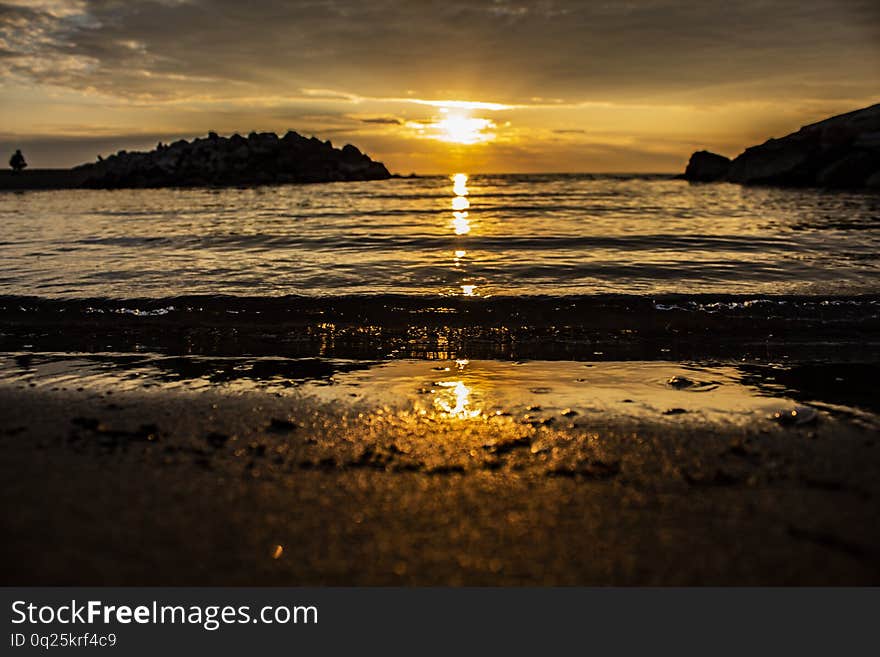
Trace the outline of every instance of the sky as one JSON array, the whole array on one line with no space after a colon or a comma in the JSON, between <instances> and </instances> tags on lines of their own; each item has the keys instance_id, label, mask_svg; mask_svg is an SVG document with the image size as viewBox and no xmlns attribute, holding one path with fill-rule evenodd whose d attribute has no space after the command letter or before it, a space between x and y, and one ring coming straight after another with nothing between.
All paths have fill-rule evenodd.
<instances>
[{"instance_id":1,"label":"sky","mask_svg":"<svg viewBox=\"0 0 880 657\"><path fill-rule=\"evenodd\" d=\"M682 170L691 151L706 148L733 157L747 147L825 117L880 102L880 3L875 0L623 0L619 2L479 0L0 0L0 150L22 148L32 167L72 166L121 149L150 149L158 142L218 133L294 130L342 145L351 142L398 173L499 172L669 172Z\"/></svg>"}]
</instances>

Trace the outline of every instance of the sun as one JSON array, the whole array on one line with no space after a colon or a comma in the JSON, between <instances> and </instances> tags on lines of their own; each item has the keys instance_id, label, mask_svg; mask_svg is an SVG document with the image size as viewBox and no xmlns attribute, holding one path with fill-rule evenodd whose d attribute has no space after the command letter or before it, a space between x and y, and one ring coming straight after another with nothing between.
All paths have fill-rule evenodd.
<instances>
[{"instance_id":1,"label":"sun","mask_svg":"<svg viewBox=\"0 0 880 657\"><path fill-rule=\"evenodd\" d=\"M440 139L447 142L468 145L487 142L495 138L495 133L490 131L495 127L495 123L489 119L476 117L455 113L446 116L434 124Z\"/></svg>"},{"instance_id":2,"label":"sun","mask_svg":"<svg viewBox=\"0 0 880 657\"><path fill-rule=\"evenodd\" d=\"M440 112L428 119L406 121L405 127L421 138L431 139L450 144L465 145L481 144L493 141L497 138L496 132L498 125L494 120L480 116L474 116L474 113L507 110L509 106L471 101L424 101L416 100L415 102L436 107ZM504 126L510 126L508 121Z\"/></svg>"},{"instance_id":3,"label":"sun","mask_svg":"<svg viewBox=\"0 0 880 657\"><path fill-rule=\"evenodd\" d=\"M490 142L496 138L495 130L497 126L493 120L481 117L472 116L470 108L453 106L440 108L440 116L427 121L415 122L408 122L406 126L414 130L419 136L452 144L469 145Z\"/></svg>"},{"instance_id":4,"label":"sun","mask_svg":"<svg viewBox=\"0 0 880 657\"><path fill-rule=\"evenodd\" d=\"M451 143L470 145L490 141L496 137L492 130L496 126L493 121L485 118L473 117L464 112L447 112L445 116L433 124L438 139Z\"/></svg>"}]
</instances>

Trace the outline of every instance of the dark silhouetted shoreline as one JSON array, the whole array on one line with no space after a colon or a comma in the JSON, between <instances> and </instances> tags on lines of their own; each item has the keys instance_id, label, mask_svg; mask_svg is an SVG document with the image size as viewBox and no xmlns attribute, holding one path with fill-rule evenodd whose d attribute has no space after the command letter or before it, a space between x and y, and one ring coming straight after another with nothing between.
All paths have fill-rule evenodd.
<instances>
[{"instance_id":1,"label":"dark silhouetted shoreline","mask_svg":"<svg viewBox=\"0 0 880 657\"><path fill-rule=\"evenodd\" d=\"M800 187L857 188L880 189L880 103L869 107L839 115L803 127L799 130L780 139L770 139L762 144L748 148L733 160L708 151L697 151L691 157L683 177L694 182L726 181L735 183Z\"/></svg>"},{"instance_id":2,"label":"dark silhouetted shoreline","mask_svg":"<svg viewBox=\"0 0 880 657\"><path fill-rule=\"evenodd\" d=\"M184 187L203 187L380 180L388 179L392 176L382 163L374 161L350 143L337 149L328 141L304 137L290 130L282 137L270 132L252 133L246 137L236 134L227 138L212 132L206 137L191 141L179 140L167 145L160 142L154 150L147 152L122 151L94 163L84 164L69 170L57 169L36 170L19 173L6 172L0 183L0 189L12 190L89 188L104 189Z\"/></svg>"},{"instance_id":3,"label":"dark silhouetted shoreline","mask_svg":"<svg viewBox=\"0 0 880 657\"><path fill-rule=\"evenodd\" d=\"M31 190L72 189L81 187L86 178L86 173L75 169L29 169L21 172L15 173L10 170L0 170L0 191Z\"/></svg>"}]
</instances>

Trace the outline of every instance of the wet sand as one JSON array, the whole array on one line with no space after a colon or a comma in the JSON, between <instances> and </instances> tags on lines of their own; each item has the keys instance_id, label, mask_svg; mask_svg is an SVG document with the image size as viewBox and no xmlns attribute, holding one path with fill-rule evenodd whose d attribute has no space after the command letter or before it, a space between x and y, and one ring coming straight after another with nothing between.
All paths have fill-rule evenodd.
<instances>
[{"instance_id":1,"label":"wet sand","mask_svg":"<svg viewBox=\"0 0 880 657\"><path fill-rule=\"evenodd\" d=\"M230 356L237 355L371 359L398 358L475 358L563 360L658 360L833 361L880 360L880 295L841 296L659 295L653 297L608 294L578 296L486 297L388 295L247 297L199 295L150 299L50 299L27 296L0 296L0 346L4 351L75 352L152 352L174 355Z\"/></svg>"},{"instance_id":2,"label":"wet sand","mask_svg":"<svg viewBox=\"0 0 880 657\"><path fill-rule=\"evenodd\" d=\"M176 357L152 354L17 353L4 357L0 370L3 581L8 584L231 585L556 584L611 585L879 584L880 568L878 411L874 395L853 390L876 377L876 366L846 364L815 372L816 365L660 361L594 362L423 360L366 361Z\"/></svg>"}]
</instances>

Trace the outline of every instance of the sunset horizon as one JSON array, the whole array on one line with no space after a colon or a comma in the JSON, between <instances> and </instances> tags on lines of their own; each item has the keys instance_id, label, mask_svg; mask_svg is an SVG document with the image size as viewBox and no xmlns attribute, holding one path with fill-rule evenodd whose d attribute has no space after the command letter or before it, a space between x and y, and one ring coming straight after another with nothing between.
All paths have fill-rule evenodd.
<instances>
[{"instance_id":1,"label":"sunset horizon","mask_svg":"<svg viewBox=\"0 0 880 657\"><path fill-rule=\"evenodd\" d=\"M338 144L352 143L399 174L586 172L679 172L692 151L705 148L733 158L746 147L824 118L880 102L876 4L868 2L773 3L758 14L752 3L700 5L655 1L617 5L554 2L412 3L392 11L382 3L251 3L246 10L233 3L165 0L133 4L85 0L10 0L0 5L0 120L0 149L23 148L34 168L70 167L121 150L148 150L157 144L209 133L296 132ZM849 70L845 80L838 75L840 65Z\"/></svg>"}]
</instances>

